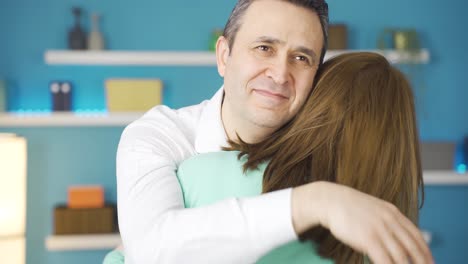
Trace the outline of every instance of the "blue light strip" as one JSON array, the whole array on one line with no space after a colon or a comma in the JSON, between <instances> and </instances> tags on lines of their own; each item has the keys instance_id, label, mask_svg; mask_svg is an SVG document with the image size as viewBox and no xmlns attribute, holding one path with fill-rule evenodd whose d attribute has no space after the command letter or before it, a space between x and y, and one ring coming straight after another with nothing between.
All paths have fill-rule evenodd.
<instances>
[{"instance_id":1,"label":"blue light strip","mask_svg":"<svg viewBox=\"0 0 468 264\"><path fill-rule=\"evenodd\" d=\"M14 110L9 113L11 113L25 115L40 115L58 113L66 113L68 112L55 112L48 109L17 109L19 110ZM109 112L105 109L76 109L75 111L71 111L68 113L82 114L92 114L90 115L99 114L106 114Z\"/></svg>"},{"instance_id":2,"label":"blue light strip","mask_svg":"<svg viewBox=\"0 0 468 264\"><path fill-rule=\"evenodd\" d=\"M457 172L461 174L463 174L467 172L467 168L466 164L459 164L457 167Z\"/></svg>"}]
</instances>

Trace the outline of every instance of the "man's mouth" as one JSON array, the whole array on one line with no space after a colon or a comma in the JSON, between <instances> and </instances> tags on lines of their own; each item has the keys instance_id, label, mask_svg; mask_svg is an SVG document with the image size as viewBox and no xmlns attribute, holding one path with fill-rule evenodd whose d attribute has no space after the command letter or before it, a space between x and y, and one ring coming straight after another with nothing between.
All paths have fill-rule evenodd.
<instances>
[{"instance_id":1,"label":"man's mouth","mask_svg":"<svg viewBox=\"0 0 468 264\"><path fill-rule=\"evenodd\" d=\"M255 92L267 97L269 97L273 99L280 100L288 99L288 97L280 93L276 93L271 91L259 89L254 89Z\"/></svg>"}]
</instances>

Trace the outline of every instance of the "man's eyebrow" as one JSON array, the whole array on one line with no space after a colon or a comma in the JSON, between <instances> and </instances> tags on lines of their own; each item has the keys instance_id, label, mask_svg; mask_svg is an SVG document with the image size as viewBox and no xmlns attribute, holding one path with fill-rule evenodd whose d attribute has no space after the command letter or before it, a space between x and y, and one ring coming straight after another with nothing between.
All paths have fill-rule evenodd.
<instances>
[{"instance_id":1,"label":"man's eyebrow","mask_svg":"<svg viewBox=\"0 0 468 264\"><path fill-rule=\"evenodd\" d=\"M312 49L302 46L297 46L299 47L295 47L295 50L304 54L312 58L312 59L314 63L319 60L317 60L317 55ZM270 44L283 44L286 42L279 39L272 37L266 36L262 36L258 38L257 38L255 42L262 42Z\"/></svg>"},{"instance_id":2,"label":"man's eyebrow","mask_svg":"<svg viewBox=\"0 0 468 264\"><path fill-rule=\"evenodd\" d=\"M256 39L255 42L263 42L271 44L283 44L286 42L279 39L273 37L265 36L261 36Z\"/></svg>"}]
</instances>

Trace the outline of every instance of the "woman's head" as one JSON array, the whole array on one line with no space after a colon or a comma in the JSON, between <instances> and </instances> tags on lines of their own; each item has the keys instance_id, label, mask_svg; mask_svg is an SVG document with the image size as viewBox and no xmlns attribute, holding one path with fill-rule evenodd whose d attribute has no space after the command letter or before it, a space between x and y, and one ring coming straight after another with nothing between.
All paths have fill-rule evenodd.
<instances>
[{"instance_id":1,"label":"woman's head","mask_svg":"<svg viewBox=\"0 0 468 264\"><path fill-rule=\"evenodd\" d=\"M382 56L374 53L361 52L338 56L324 63L317 74L315 85L308 100L296 117L278 131L270 138L258 144L239 147L250 156L245 168L255 167L260 161L271 160L264 174L263 191L266 192L322 180L343 184L393 203L416 224L418 212L418 189L422 183L422 177L413 97L410 85L402 73L394 67ZM320 237L321 252L325 255L340 260L361 256L340 243L329 234L317 236L318 230L311 237Z\"/></svg>"},{"instance_id":2,"label":"woman's head","mask_svg":"<svg viewBox=\"0 0 468 264\"><path fill-rule=\"evenodd\" d=\"M373 53L353 53L336 57L325 64L318 74L315 87L301 112L285 131L278 142L283 149L290 149L295 156L290 162L294 163L314 153L326 154L325 157L313 157L320 160L326 158L328 162L319 162L324 165L329 165L332 171L330 180L361 186L375 195L387 192L391 186L369 185L368 179L385 182L393 170L409 169L409 164L415 164L411 168L419 170L418 143L413 95L409 83L401 72L389 64L384 57ZM407 179L409 175L395 175L394 178ZM410 170L410 175L415 175L418 171ZM374 175L363 175L372 171ZM356 172L351 177L350 172Z\"/></svg>"}]
</instances>

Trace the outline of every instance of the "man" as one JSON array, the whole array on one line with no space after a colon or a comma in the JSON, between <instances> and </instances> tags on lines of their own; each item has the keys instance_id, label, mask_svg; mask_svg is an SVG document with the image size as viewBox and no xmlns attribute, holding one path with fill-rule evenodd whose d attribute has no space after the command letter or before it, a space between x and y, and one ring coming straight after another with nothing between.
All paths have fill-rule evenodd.
<instances>
[{"instance_id":1,"label":"man","mask_svg":"<svg viewBox=\"0 0 468 264\"><path fill-rule=\"evenodd\" d=\"M346 187L330 183L318 182L245 199L230 199L204 208L184 209L183 196L176 176L177 164L198 153L217 151L227 144L227 137L235 141L239 135L246 142L256 142L270 135L293 117L302 106L312 87L313 80L325 52L328 17L327 4L322 0L239 0L225 28L224 36L218 39L216 53L219 74L224 78L224 85L211 100L190 107L174 110L161 106L156 107L126 128L120 141L117 158L119 224L126 255L126 263L251 263L276 247L296 239L298 235L318 224L330 229L336 237L357 250L364 252L376 263L404 263L410 259L413 263L431 263L432 257L417 228L390 204Z\"/></svg>"}]
</instances>

